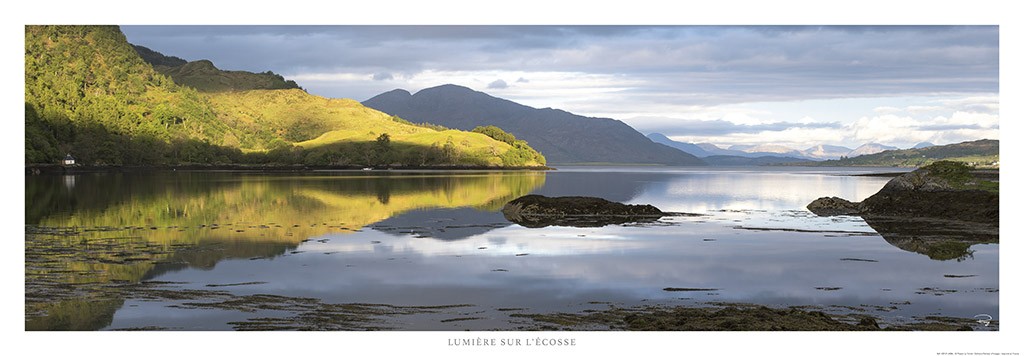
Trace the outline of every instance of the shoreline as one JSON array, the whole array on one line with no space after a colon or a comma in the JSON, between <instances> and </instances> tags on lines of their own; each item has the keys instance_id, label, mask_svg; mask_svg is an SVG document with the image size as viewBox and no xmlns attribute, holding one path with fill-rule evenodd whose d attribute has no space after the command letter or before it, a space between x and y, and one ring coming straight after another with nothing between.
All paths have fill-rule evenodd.
<instances>
[{"instance_id":1,"label":"shoreline","mask_svg":"<svg viewBox=\"0 0 1024 356\"><path fill-rule=\"evenodd\" d=\"M994 180L998 180L1000 173L1000 169L976 169L969 171L974 177L979 179ZM855 174L850 176L873 177L892 177L892 178L900 176L907 172L885 172L883 173L871 173Z\"/></svg>"},{"instance_id":2,"label":"shoreline","mask_svg":"<svg viewBox=\"0 0 1024 356\"><path fill-rule=\"evenodd\" d=\"M262 164L246 165L234 164L212 165L174 165L152 166L93 166L79 165L68 167L57 165L40 165L36 164L24 166L25 175L55 174L96 173L108 173L112 172L125 173L182 171L186 172L195 171L261 172L304 172L327 171L365 171L369 172L394 171L437 170L472 171L552 171L557 169L547 166L509 167L489 166L351 166L317 166L295 165L270 165Z\"/></svg>"}]
</instances>

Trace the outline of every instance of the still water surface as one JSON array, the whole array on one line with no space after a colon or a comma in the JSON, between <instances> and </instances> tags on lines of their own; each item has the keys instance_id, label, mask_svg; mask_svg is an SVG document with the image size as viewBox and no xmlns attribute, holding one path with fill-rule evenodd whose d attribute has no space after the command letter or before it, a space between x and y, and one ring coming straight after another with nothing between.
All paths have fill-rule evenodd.
<instances>
[{"instance_id":1,"label":"still water surface","mask_svg":"<svg viewBox=\"0 0 1024 356\"><path fill-rule=\"evenodd\" d=\"M204 306L200 303L228 295L315 298L316 303L384 304L397 307L449 306L380 316L373 327L415 330L514 329L522 323L515 313L575 312L617 305L701 305L708 302L753 303L774 306L819 306L831 312L869 314L894 323L930 315L965 317L988 313L998 320L998 243L976 243L945 249L885 236L859 217L815 217L803 207L819 196L837 196L857 202L878 191L890 178L854 176L886 169L565 167L553 172L328 172L275 174L224 172L77 175L26 177L26 223L33 232L26 235L26 329L128 329L229 330L244 322L262 318L287 317L303 312L297 307L258 309ZM665 211L695 213L704 215L667 217L654 224L527 228L508 222L499 211L508 200L530 193L551 196L583 195L636 204L651 204ZM124 293L121 287L142 282L161 290L206 291L225 294L157 298L151 293ZM664 288L701 289L692 291L668 291Z\"/></svg>"}]
</instances>

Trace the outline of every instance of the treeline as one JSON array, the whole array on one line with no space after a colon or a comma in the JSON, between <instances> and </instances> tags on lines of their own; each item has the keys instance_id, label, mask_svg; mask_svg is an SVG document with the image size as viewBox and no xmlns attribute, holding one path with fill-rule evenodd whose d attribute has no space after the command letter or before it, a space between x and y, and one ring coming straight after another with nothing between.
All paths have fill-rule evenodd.
<instances>
[{"instance_id":1,"label":"treeline","mask_svg":"<svg viewBox=\"0 0 1024 356\"><path fill-rule=\"evenodd\" d=\"M269 164L323 166L412 166L487 165L486 157L471 157L459 150L450 137L443 145L437 143L427 146L391 142L389 133L381 133L374 142L343 142L307 149L279 140L275 140L268 151L244 152L238 148L215 145L202 140L177 138L166 141L160 137L144 135L125 135L111 130L97 123L69 123L54 128L41 120L32 105L25 104L26 128L26 163L40 163L53 164L59 162L66 153L72 153L78 164L89 165L175 165L198 164L218 165L225 164Z\"/></svg>"},{"instance_id":2,"label":"treeline","mask_svg":"<svg viewBox=\"0 0 1024 356\"><path fill-rule=\"evenodd\" d=\"M532 161L538 162L542 165L546 164L546 160L543 155L538 152L528 145L527 141L518 139L513 135L496 126L488 125L486 126L479 126L473 129L472 132L480 133L488 136L498 141L509 144L512 148L500 155L503 165L508 166L516 166L525 164Z\"/></svg>"},{"instance_id":3,"label":"treeline","mask_svg":"<svg viewBox=\"0 0 1024 356\"><path fill-rule=\"evenodd\" d=\"M404 119L396 115L393 115L390 117L392 121L404 124L409 125L431 129L437 131L443 131L450 130L450 128L440 125L428 123L424 122L425 123L414 123Z\"/></svg>"}]
</instances>

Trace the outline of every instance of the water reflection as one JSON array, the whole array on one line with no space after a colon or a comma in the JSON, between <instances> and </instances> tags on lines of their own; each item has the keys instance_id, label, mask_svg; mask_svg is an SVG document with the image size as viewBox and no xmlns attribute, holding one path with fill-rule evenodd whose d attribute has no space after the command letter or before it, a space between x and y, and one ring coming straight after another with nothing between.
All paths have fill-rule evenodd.
<instances>
[{"instance_id":1,"label":"water reflection","mask_svg":"<svg viewBox=\"0 0 1024 356\"><path fill-rule=\"evenodd\" d=\"M95 329L94 319L106 319L120 303L116 294L98 286L137 282L186 268L209 270L225 259L263 259L282 255L312 237L330 234L351 234L368 225L411 211L460 208L492 211L544 184L545 176L541 172L443 174L423 173L374 175L350 174L286 176L220 173L103 174L26 177L26 329ZM78 306L83 298L101 300L92 309ZM70 285L84 288L64 288Z\"/></svg>"},{"instance_id":2,"label":"water reflection","mask_svg":"<svg viewBox=\"0 0 1024 356\"><path fill-rule=\"evenodd\" d=\"M982 312L998 317L998 250L997 239L960 237L954 246L907 232L902 225L848 217L815 217L802 207L818 196L834 195L858 201L885 185L886 178L855 177L799 171L699 171L632 168L631 172L578 169L551 172L455 173L450 172L311 174L178 173L143 175L101 174L76 176L73 187L60 176L26 177L26 329L80 330L161 327L193 329L231 329L228 323L267 315L233 310L167 308L175 303L130 293L131 285L171 281L183 283L167 287L239 295L268 294L320 299L329 303L384 303L398 305L473 304L455 312L404 317L397 325L414 330L509 328L510 315L495 310L524 308L532 312L557 312L594 308L593 302L664 304L727 301L782 305L845 305L900 317L932 314L968 317ZM529 193L553 196L581 195L704 215L664 217L659 224L527 228L508 222L498 210L508 201ZM704 292L668 292L668 287L718 289ZM450 322L466 315L475 312L479 319Z\"/></svg>"},{"instance_id":3,"label":"water reflection","mask_svg":"<svg viewBox=\"0 0 1024 356\"><path fill-rule=\"evenodd\" d=\"M893 218L864 216L866 223L883 237L886 242L902 250L922 254L934 260L954 260L959 262L973 257L975 250L971 249L972 245L998 243L999 239L998 227L978 223L938 221L931 219Z\"/></svg>"}]
</instances>

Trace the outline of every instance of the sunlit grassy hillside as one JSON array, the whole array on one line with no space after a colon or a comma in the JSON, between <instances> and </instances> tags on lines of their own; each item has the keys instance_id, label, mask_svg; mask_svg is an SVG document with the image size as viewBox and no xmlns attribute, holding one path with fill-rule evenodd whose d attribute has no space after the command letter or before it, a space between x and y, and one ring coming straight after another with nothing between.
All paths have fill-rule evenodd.
<instances>
[{"instance_id":1,"label":"sunlit grassy hillside","mask_svg":"<svg viewBox=\"0 0 1024 356\"><path fill-rule=\"evenodd\" d=\"M272 164L334 166L543 166L544 158L524 145L493 140L488 135L414 124L366 107L349 99L328 99L307 93L271 72L261 74L219 71L207 60L175 66L174 81L143 60L117 26L25 26L25 162L29 164L54 164L69 153L82 165L244 164ZM200 93L197 89L225 93ZM251 88L273 88L261 90L238 91ZM158 63L181 63L180 59Z\"/></svg>"},{"instance_id":2,"label":"sunlit grassy hillside","mask_svg":"<svg viewBox=\"0 0 1024 356\"><path fill-rule=\"evenodd\" d=\"M438 164L505 166L539 166L544 164L542 156L522 162L512 162L502 157L515 148L509 144L479 133L412 125L400 119L370 108L350 99L331 99L309 94L299 89L283 90L257 90L209 94L209 100L222 122L242 132L240 147L250 150L267 150L294 145L310 152L305 153L308 164L430 165ZM387 136L386 143L382 142L382 136Z\"/></svg>"}]
</instances>

